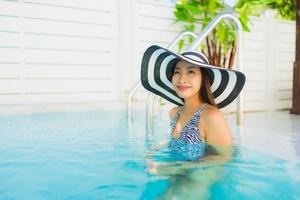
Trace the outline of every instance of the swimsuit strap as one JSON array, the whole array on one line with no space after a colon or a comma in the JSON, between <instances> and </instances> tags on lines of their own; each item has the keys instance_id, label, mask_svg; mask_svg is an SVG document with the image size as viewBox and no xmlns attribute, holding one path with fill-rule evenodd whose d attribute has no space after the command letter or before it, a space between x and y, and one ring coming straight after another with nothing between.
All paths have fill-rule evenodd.
<instances>
[{"instance_id":1,"label":"swimsuit strap","mask_svg":"<svg viewBox=\"0 0 300 200\"><path fill-rule=\"evenodd\" d=\"M171 129L173 130L178 120L178 118L183 109L183 105L181 108L180 106L176 112L175 116L171 119Z\"/></svg>"},{"instance_id":2,"label":"swimsuit strap","mask_svg":"<svg viewBox=\"0 0 300 200\"><path fill-rule=\"evenodd\" d=\"M181 106L181 108L180 106L176 112L175 116L173 118L176 122L177 120L177 119L182 111L183 111L183 106Z\"/></svg>"},{"instance_id":3,"label":"swimsuit strap","mask_svg":"<svg viewBox=\"0 0 300 200\"><path fill-rule=\"evenodd\" d=\"M197 115L202 113L205 108L205 107L209 104L205 103L203 104L202 104L198 110L197 110L195 114L197 114Z\"/></svg>"},{"instance_id":4,"label":"swimsuit strap","mask_svg":"<svg viewBox=\"0 0 300 200\"><path fill-rule=\"evenodd\" d=\"M200 119L201 113L204 111L205 107L209 104L205 103L200 106L200 107L195 113L193 117L193 120L192 121L197 128L198 126L198 124Z\"/></svg>"},{"instance_id":5,"label":"swimsuit strap","mask_svg":"<svg viewBox=\"0 0 300 200\"><path fill-rule=\"evenodd\" d=\"M201 105L199 109L195 112L191 120L188 122L186 123L192 123L198 125L199 119L202 112L208 104L206 103L205 103ZM184 107L183 106L181 107L177 110L175 115L171 121L171 126L172 130L174 129L180 115L183 110Z\"/></svg>"},{"instance_id":6,"label":"swimsuit strap","mask_svg":"<svg viewBox=\"0 0 300 200\"><path fill-rule=\"evenodd\" d=\"M200 115L208 104L207 103L203 103L205 104L202 104L198 110L194 113L193 118L196 116ZM176 112L176 113L172 120L174 121L178 121L177 120L183 110L184 106L181 106Z\"/></svg>"}]
</instances>

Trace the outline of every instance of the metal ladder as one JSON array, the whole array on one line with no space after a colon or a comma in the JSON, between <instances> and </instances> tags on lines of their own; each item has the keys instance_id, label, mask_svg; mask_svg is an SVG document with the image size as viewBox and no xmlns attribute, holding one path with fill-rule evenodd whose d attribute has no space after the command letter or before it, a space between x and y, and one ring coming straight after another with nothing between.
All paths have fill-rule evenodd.
<instances>
[{"instance_id":1,"label":"metal ladder","mask_svg":"<svg viewBox=\"0 0 300 200\"><path fill-rule=\"evenodd\" d=\"M234 15L230 13L221 13L211 21L205 29L197 35L195 33L187 31L179 33L166 49L170 49L176 45L179 40L186 36L191 36L195 39L194 41L187 50L190 51L195 50L200 44L203 40L212 30L222 19L227 19L231 20L231 22L235 24L235 28L237 39L237 50L238 54L237 65L237 70L243 71L242 66L243 57L242 37L241 39L242 33L242 26L238 18ZM149 91L146 101L146 106L145 110L146 112L146 127L147 133L152 133L153 129L153 107L156 95L150 92ZM127 100L127 113L128 127L131 128L132 116L132 101L133 97L137 91L141 87L141 83L139 80L133 87L130 91ZM236 101L237 110L236 115L236 124L239 125L243 124L243 103L242 99L243 99L242 91Z\"/></svg>"}]
</instances>

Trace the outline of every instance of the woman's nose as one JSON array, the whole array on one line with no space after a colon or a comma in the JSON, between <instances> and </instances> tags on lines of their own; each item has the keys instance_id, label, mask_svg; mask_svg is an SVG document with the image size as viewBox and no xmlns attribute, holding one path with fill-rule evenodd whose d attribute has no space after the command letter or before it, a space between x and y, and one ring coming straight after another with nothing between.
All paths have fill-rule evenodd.
<instances>
[{"instance_id":1,"label":"woman's nose","mask_svg":"<svg viewBox=\"0 0 300 200\"><path fill-rule=\"evenodd\" d=\"M180 82L178 83L185 83L186 81L186 76L184 75L182 75L180 76L178 81Z\"/></svg>"}]
</instances>

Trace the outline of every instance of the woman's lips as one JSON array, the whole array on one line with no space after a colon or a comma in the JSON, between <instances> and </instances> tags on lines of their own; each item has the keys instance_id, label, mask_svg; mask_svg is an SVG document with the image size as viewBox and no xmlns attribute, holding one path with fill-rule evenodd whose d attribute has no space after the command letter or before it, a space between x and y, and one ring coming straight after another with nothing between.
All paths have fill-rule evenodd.
<instances>
[{"instance_id":1,"label":"woman's lips","mask_svg":"<svg viewBox=\"0 0 300 200\"><path fill-rule=\"evenodd\" d=\"M192 86L177 86L178 90L180 91L184 91L190 88Z\"/></svg>"}]
</instances>

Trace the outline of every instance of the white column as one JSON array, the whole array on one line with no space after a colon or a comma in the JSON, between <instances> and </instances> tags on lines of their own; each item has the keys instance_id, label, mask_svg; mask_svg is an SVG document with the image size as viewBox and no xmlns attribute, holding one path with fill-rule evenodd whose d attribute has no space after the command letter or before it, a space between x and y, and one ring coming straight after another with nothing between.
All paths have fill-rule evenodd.
<instances>
[{"instance_id":1,"label":"white column","mask_svg":"<svg viewBox=\"0 0 300 200\"><path fill-rule=\"evenodd\" d=\"M266 26L265 36L266 40L265 45L266 53L265 62L266 72L265 76L266 84L266 90L265 94L266 100L266 108L264 108L268 111L274 111L276 108L276 85L275 87L276 81L275 58L274 60L274 58L276 45L275 36L274 29L275 31L275 12L270 10L266 12L265 22Z\"/></svg>"},{"instance_id":2,"label":"white column","mask_svg":"<svg viewBox=\"0 0 300 200\"><path fill-rule=\"evenodd\" d=\"M126 99L127 94L128 90L133 86L132 78L133 56L133 52L134 54L132 40L133 42L133 20L132 15L133 11L133 7L135 0L129 0L127 1L121 0L118 1L119 11L119 40L118 51L119 55L117 59L119 64L118 64L117 68L119 71L120 76L119 85L120 100Z\"/></svg>"}]
</instances>

